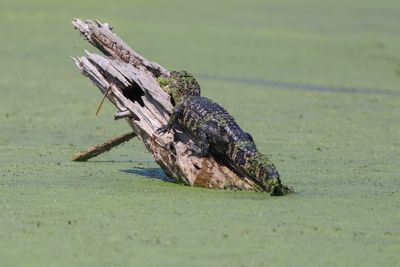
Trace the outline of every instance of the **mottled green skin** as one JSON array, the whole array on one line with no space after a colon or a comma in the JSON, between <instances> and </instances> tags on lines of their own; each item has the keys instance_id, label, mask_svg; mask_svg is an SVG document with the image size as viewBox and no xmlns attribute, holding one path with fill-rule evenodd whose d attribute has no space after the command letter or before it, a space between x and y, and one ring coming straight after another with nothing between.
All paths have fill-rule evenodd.
<instances>
[{"instance_id":1,"label":"mottled green skin","mask_svg":"<svg viewBox=\"0 0 400 267\"><path fill-rule=\"evenodd\" d=\"M243 175L249 176L260 184L265 190L273 195L285 195L293 190L282 185L279 174L271 160L265 155L258 151L251 135L242 130L231 115L220 105L207 98L200 96L200 87L195 78L186 72L177 72L173 71L168 79L161 80L160 83L171 96L176 105L173 113L167 125L159 129L159 132L164 132L168 130L177 122L184 127L187 132L197 140L197 145L192 147L193 151L202 156L212 153L216 155L223 160L236 171Z\"/></svg>"},{"instance_id":2,"label":"mottled green skin","mask_svg":"<svg viewBox=\"0 0 400 267\"><path fill-rule=\"evenodd\" d=\"M256 180L264 182L264 184L266 187L267 191L276 196L285 195L294 192L292 188L282 185L281 181L280 176L276 170L275 166L272 162L270 158L264 154L258 151L257 150L255 154L248 158L247 165L244 169L250 177L256 177Z\"/></svg>"},{"instance_id":3,"label":"mottled green skin","mask_svg":"<svg viewBox=\"0 0 400 267\"><path fill-rule=\"evenodd\" d=\"M170 73L170 77L167 78L160 76L158 80L160 84L166 92L170 94L174 105L175 105L181 102L186 98L193 96L200 96L201 94L200 90L200 86L196 79L190 74L185 71L173 71Z\"/></svg>"}]
</instances>

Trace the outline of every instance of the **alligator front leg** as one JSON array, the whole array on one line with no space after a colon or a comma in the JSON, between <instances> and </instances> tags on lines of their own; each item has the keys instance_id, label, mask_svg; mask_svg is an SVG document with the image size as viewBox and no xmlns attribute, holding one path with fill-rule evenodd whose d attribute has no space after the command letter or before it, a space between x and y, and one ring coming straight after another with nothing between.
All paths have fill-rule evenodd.
<instances>
[{"instance_id":1,"label":"alligator front leg","mask_svg":"<svg viewBox=\"0 0 400 267\"><path fill-rule=\"evenodd\" d=\"M173 113L171 115L167 124L159 128L155 131L155 134L163 134L169 131L182 115L183 111L183 106L180 104L178 104L174 109Z\"/></svg>"}]
</instances>

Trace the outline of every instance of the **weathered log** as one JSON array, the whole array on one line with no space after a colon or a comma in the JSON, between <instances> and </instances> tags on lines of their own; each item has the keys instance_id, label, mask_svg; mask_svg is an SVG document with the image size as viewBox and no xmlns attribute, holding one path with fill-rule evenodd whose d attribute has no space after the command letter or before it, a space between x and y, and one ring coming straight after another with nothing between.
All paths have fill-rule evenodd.
<instances>
[{"instance_id":1,"label":"weathered log","mask_svg":"<svg viewBox=\"0 0 400 267\"><path fill-rule=\"evenodd\" d=\"M237 174L212 156L200 158L192 154L190 150L192 140L185 132L178 128L175 133L168 133L161 135L155 135L155 131L161 126L166 124L173 108L169 96L160 86L156 78L161 75L169 77L169 71L157 63L148 61L123 42L116 34L111 31L111 27L105 23L86 21L75 19L72 23L80 32L82 36L106 55L105 57L87 52L85 56L74 58L76 64L83 75L87 76L117 108L117 112L114 116L115 119L125 118L134 132L144 143L149 152L153 154L155 160L165 172L169 176L177 181L187 185L219 189L245 190L262 191L262 187L251 179Z\"/></svg>"}]
</instances>

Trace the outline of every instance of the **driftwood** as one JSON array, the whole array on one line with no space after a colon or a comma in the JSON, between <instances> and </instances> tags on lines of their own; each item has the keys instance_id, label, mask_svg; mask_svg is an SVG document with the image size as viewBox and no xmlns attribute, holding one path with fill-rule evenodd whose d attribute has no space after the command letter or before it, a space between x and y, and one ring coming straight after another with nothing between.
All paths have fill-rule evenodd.
<instances>
[{"instance_id":1,"label":"driftwood","mask_svg":"<svg viewBox=\"0 0 400 267\"><path fill-rule=\"evenodd\" d=\"M263 191L262 187L247 177L240 176L212 156L200 158L192 154L189 148L194 141L184 132L178 128L176 132L159 135L154 134L157 129L166 124L173 109L169 96L160 86L156 78L162 75L168 77L170 72L159 64L147 60L136 52L126 44L114 33L109 25L105 23L86 21L75 19L72 23L86 40L104 53L107 57L87 52L85 56L74 58L75 63L83 75L87 77L96 85L109 101L115 105L117 111L114 115L114 119L126 119L133 131L144 143L149 152L153 154L155 160L165 172L169 176L177 181L187 185L218 189L248 190Z\"/></svg>"},{"instance_id":2,"label":"driftwood","mask_svg":"<svg viewBox=\"0 0 400 267\"><path fill-rule=\"evenodd\" d=\"M101 154L110 150L114 147L126 142L135 137L137 137L135 133L131 132L120 136L115 137L105 142L106 143L96 145L78 153L70 160L74 161L86 161Z\"/></svg>"}]
</instances>

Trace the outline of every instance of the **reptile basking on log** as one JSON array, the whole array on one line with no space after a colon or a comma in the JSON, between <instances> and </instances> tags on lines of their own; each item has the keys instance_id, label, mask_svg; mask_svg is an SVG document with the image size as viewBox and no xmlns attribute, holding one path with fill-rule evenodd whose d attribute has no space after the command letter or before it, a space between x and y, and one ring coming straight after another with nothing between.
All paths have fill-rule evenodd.
<instances>
[{"instance_id":1,"label":"reptile basking on log","mask_svg":"<svg viewBox=\"0 0 400 267\"><path fill-rule=\"evenodd\" d=\"M141 140L165 173L176 181L187 185L218 189L257 191L265 191L273 195L283 195L293 191L281 183L279 175L269 158L259 152L250 135L242 130L231 116L219 105L206 98L200 96L200 86L194 78L185 72L169 71L159 64L146 59L127 45L113 32L110 24L76 19L72 23L86 40L101 51L105 56L87 52L85 56L73 58L79 70L95 84L103 95L116 107L117 111L114 115L114 120L125 119L134 132L123 139L119 137L90 149L77 156L73 160L86 160L103 152L135 136ZM175 131L165 131L173 126Z\"/></svg>"},{"instance_id":2,"label":"reptile basking on log","mask_svg":"<svg viewBox=\"0 0 400 267\"><path fill-rule=\"evenodd\" d=\"M197 142L191 148L193 152L202 157L212 153L242 175L246 175L258 182L265 190L273 195L284 195L292 191L287 187L282 185L279 174L271 160L265 155L258 151L251 135L241 129L232 116L220 105L207 98L200 96L200 86L193 76L184 71L179 72L172 71L169 78L160 77L159 80L164 90L170 94L175 105L174 110L169 120L168 124L158 129L156 133L164 133L168 131L173 127L175 123L179 123Z\"/></svg>"}]
</instances>

